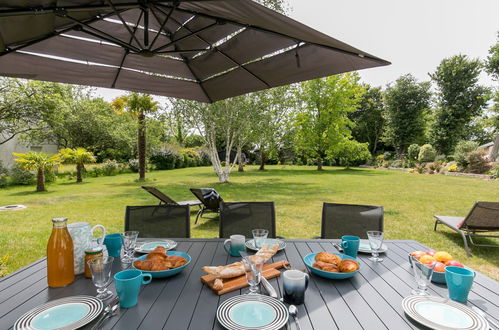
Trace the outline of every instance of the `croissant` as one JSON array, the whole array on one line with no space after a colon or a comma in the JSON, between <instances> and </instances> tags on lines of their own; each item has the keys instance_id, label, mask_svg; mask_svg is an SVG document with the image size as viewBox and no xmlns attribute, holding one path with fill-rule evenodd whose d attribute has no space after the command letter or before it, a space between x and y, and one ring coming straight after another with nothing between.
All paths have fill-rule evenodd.
<instances>
[{"instance_id":1,"label":"croissant","mask_svg":"<svg viewBox=\"0 0 499 330\"><path fill-rule=\"evenodd\" d=\"M335 264L328 263L321 261L316 261L313 265L313 267L320 269L324 271L333 272L339 272L338 266Z\"/></svg>"},{"instance_id":2,"label":"croissant","mask_svg":"<svg viewBox=\"0 0 499 330\"><path fill-rule=\"evenodd\" d=\"M359 269L359 265L357 262L357 261L350 259L345 259L341 261L338 267L340 271L341 272L345 272L345 273L349 272L353 272Z\"/></svg>"},{"instance_id":3,"label":"croissant","mask_svg":"<svg viewBox=\"0 0 499 330\"><path fill-rule=\"evenodd\" d=\"M324 252L320 252L315 256L315 260L318 261L320 261L331 264L335 264L338 265L341 261L342 259L337 255L332 253Z\"/></svg>"}]
</instances>

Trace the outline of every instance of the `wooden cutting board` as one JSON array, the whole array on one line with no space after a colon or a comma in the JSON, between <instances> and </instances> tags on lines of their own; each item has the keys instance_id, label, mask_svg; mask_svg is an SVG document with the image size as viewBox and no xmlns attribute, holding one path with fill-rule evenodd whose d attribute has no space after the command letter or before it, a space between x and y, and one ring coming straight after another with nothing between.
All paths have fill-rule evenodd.
<instances>
[{"instance_id":1,"label":"wooden cutting board","mask_svg":"<svg viewBox=\"0 0 499 330\"><path fill-rule=\"evenodd\" d=\"M247 280L245 275L228 279L223 279L224 287L220 290L216 290L212 287L216 277L212 275L205 275L201 277L201 281L206 285L212 289L212 291L218 295L220 295L240 289L248 286ZM285 268L283 267L289 266L289 262L286 260L268 264L264 264L262 274L266 279L271 279L277 277L279 277L281 273L278 269Z\"/></svg>"}]
</instances>

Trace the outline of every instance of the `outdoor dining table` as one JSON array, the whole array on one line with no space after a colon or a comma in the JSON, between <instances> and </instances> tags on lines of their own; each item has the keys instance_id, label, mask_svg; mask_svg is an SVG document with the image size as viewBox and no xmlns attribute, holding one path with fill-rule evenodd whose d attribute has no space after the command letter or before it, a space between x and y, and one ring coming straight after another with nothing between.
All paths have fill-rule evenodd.
<instances>
[{"instance_id":1,"label":"outdoor dining table","mask_svg":"<svg viewBox=\"0 0 499 330\"><path fill-rule=\"evenodd\" d=\"M407 318L400 303L416 285L407 255L413 250L428 250L429 248L413 240L387 240L388 250L382 263L374 263L368 259L369 255L359 254L361 269L357 276L344 280L331 280L312 275L306 294L305 304L298 306L298 317L302 329L416 329L423 328ZM200 282L200 278L203 274L201 267L207 265L223 265L239 260L234 257L230 257L224 249L222 239L174 239L179 243L175 250L187 252L192 258L191 264L178 275L164 279L155 279L141 290L137 305L129 309L123 309L104 324L103 329L222 329L216 319L217 307L228 298L245 293L247 288L218 296ZM91 281L79 274L71 285L61 288L47 288L46 260L42 259L0 280L0 329L11 329L18 318L28 311L51 300L74 295L95 295L96 289ZM499 282L477 272L467 305L479 307L499 323ZM273 257L274 261L288 260L293 268L304 269L303 257L309 253L321 251L336 252L334 245L339 240L313 239L286 240L287 247ZM448 295L446 286L432 283L430 287L431 295L444 297ZM281 297L283 291L281 278L269 280ZM115 258L114 273L122 269L119 258ZM296 329L291 317L286 328ZM114 283L108 287L115 293Z\"/></svg>"}]
</instances>

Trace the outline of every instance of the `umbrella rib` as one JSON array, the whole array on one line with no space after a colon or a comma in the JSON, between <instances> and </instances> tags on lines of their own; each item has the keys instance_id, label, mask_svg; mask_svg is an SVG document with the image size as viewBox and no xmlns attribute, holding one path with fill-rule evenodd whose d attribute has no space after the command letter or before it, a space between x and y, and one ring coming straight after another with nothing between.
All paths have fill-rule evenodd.
<instances>
[{"instance_id":1,"label":"umbrella rib","mask_svg":"<svg viewBox=\"0 0 499 330\"><path fill-rule=\"evenodd\" d=\"M188 60L183 56L181 56L185 65L186 65L189 70L196 80L199 86L211 104L213 101L211 97L210 97L202 84L202 82L194 72L188 63Z\"/></svg>"},{"instance_id":2,"label":"umbrella rib","mask_svg":"<svg viewBox=\"0 0 499 330\"><path fill-rule=\"evenodd\" d=\"M131 36L134 41L140 46L141 45L138 39L136 38L135 33L136 32L132 32L132 31L126 22L123 18L119 11L118 11L114 5L111 0L107 0L107 1L113 10L121 21L123 25L127 30ZM138 25L139 22L138 21L136 25ZM131 44L131 39L130 42Z\"/></svg>"},{"instance_id":3,"label":"umbrella rib","mask_svg":"<svg viewBox=\"0 0 499 330\"><path fill-rule=\"evenodd\" d=\"M197 34L213 27L214 26L218 25L218 23L216 22L209 25L199 29L195 31L191 31L191 33L187 35L181 37L170 42L165 45L159 47L153 50L153 52L157 52L170 46L174 45L179 42L189 37L193 36L197 36Z\"/></svg>"},{"instance_id":4,"label":"umbrella rib","mask_svg":"<svg viewBox=\"0 0 499 330\"><path fill-rule=\"evenodd\" d=\"M151 43L151 44L149 47L149 49L151 49L160 35L162 30L166 33L170 34L171 36L171 33L164 28L170 17L175 9L176 6L172 6L170 11L166 16L166 17L162 23L155 37ZM151 7L151 12L158 22L159 24L160 20L157 15Z\"/></svg>"},{"instance_id":5,"label":"umbrella rib","mask_svg":"<svg viewBox=\"0 0 499 330\"><path fill-rule=\"evenodd\" d=\"M118 69L114 78L113 82L111 86L113 88L115 88L115 85L123 67L124 62L126 58L129 53L129 49L125 49L125 53L123 55ZM142 17L143 12L141 10L141 12L135 25L134 30L132 34L132 36L134 36L136 31L138 28L139 23ZM132 40L132 38L131 37L130 40L130 44Z\"/></svg>"}]
</instances>

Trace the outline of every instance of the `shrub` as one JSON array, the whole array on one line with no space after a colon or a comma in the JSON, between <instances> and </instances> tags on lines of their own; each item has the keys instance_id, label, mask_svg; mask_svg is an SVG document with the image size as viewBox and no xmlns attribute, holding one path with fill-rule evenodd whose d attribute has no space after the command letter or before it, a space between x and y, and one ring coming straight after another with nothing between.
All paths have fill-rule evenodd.
<instances>
[{"instance_id":1,"label":"shrub","mask_svg":"<svg viewBox=\"0 0 499 330\"><path fill-rule=\"evenodd\" d=\"M408 148L408 157L410 160L417 161L418 159L419 154L420 150L420 146L417 144L411 144Z\"/></svg>"},{"instance_id":2,"label":"shrub","mask_svg":"<svg viewBox=\"0 0 499 330\"><path fill-rule=\"evenodd\" d=\"M12 182L15 185L30 185L35 183L36 181L35 175L29 171L21 168L17 165L14 165L10 170L10 174Z\"/></svg>"},{"instance_id":3,"label":"shrub","mask_svg":"<svg viewBox=\"0 0 499 330\"><path fill-rule=\"evenodd\" d=\"M487 152L483 150L477 150L467 153L468 171L472 173L481 174L486 172L492 169L493 165L489 160L487 156Z\"/></svg>"},{"instance_id":4,"label":"shrub","mask_svg":"<svg viewBox=\"0 0 499 330\"><path fill-rule=\"evenodd\" d=\"M381 154L377 156L374 163L374 166L378 167L382 166L383 163L385 159L385 155L383 154Z\"/></svg>"},{"instance_id":5,"label":"shrub","mask_svg":"<svg viewBox=\"0 0 499 330\"><path fill-rule=\"evenodd\" d=\"M8 184L8 170L7 168L3 166L2 162L0 160L0 188L3 188L7 186Z\"/></svg>"},{"instance_id":6,"label":"shrub","mask_svg":"<svg viewBox=\"0 0 499 330\"><path fill-rule=\"evenodd\" d=\"M184 155L188 157L185 158L184 156L184 161L186 161L187 165L187 167L193 167L200 166L201 164L201 157L199 153L196 150L187 148L188 149L183 149Z\"/></svg>"},{"instance_id":7,"label":"shrub","mask_svg":"<svg viewBox=\"0 0 499 330\"><path fill-rule=\"evenodd\" d=\"M44 174L45 178L45 182L49 183L56 182L57 180L57 176L54 171L53 168L45 168Z\"/></svg>"},{"instance_id":8,"label":"shrub","mask_svg":"<svg viewBox=\"0 0 499 330\"><path fill-rule=\"evenodd\" d=\"M393 153L386 151L388 152L384 152L383 157L384 155L384 160L391 160L393 158L394 154L391 154Z\"/></svg>"},{"instance_id":9,"label":"shrub","mask_svg":"<svg viewBox=\"0 0 499 330\"><path fill-rule=\"evenodd\" d=\"M417 163L414 169L417 173L421 174L425 173L426 170L425 165L424 163Z\"/></svg>"},{"instance_id":10,"label":"shrub","mask_svg":"<svg viewBox=\"0 0 499 330\"><path fill-rule=\"evenodd\" d=\"M460 168L461 170L465 170L467 169L469 164L467 158L467 154L470 152L475 151L478 147L479 146L477 142L471 141L461 141L456 145L455 150L453 156L454 160Z\"/></svg>"},{"instance_id":11,"label":"shrub","mask_svg":"<svg viewBox=\"0 0 499 330\"><path fill-rule=\"evenodd\" d=\"M402 167L404 160L400 159L396 159L398 160L394 160L391 164L391 167L395 167L398 168Z\"/></svg>"},{"instance_id":12,"label":"shrub","mask_svg":"<svg viewBox=\"0 0 499 330\"><path fill-rule=\"evenodd\" d=\"M443 165L441 162L435 161L436 162L427 163L426 166L427 173L432 174L439 174L443 167Z\"/></svg>"},{"instance_id":13,"label":"shrub","mask_svg":"<svg viewBox=\"0 0 499 330\"><path fill-rule=\"evenodd\" d=\"M150 162L155 165L156 169L160 170L164 170L177 168L181 167L178 165L183 165L183 160L175 148L171 146L165 146L159 150L154 151L150 158Z\"/></svg>"},{"instance_id":14,"label":"shrub","mask_svg":"<svg viewBox=\"0 0 499 330\"><path fill-rule=\"evenodd\" d=\"M448 166L446 170L449 172L458 172L458 165L455 163L453 163L449 166Z\"/></svg>"},{"instance_id":15,"label":"shrub","mask_svg":"<svg viewBox=\"0 0 499 330\"><path fill-rule=\"evenodd\" d=\"M198 148L196 150L200 157L200 166L207 166L211 165L211 160L207 149L205 148Z\"/></svg>"},{"instance_id":16,"label":"shrub","mask_svg":"<svg viewBox=\"0 0 499 330\"><path fill-rule=\"evenodd\" d=\"M441 155L437 155L434 160L435 162L439 162L442 163L442 164L447 162L447 159L445 155L439 154Z\"/></svg>"},{"instance_id":17,"label":"shrub","mask_svg":"<svg viewBox=\"0 0 499 330\"><path fill-rule=\"evenodd\" d=\"M423 162L432 162L434 161L436 156L436 152L434 148L429 144L424 144L420 149L418 156L418 161Z\"/></svg>"},{"instance_id":18,"label":"shrub","mask_svg":"<svg viewBox=\"0 0 499 330\"><path fill-rule=\"evenodd\" d=\"M101 166L101 168L102 174L105 176L112 176L117 174L119 170L119 163L115 160L105 159Z\"/></svg>"},{"instance_id":19,"label":"shrub","mask_svg":"<svg viewBox=\"0 0 499 330\"><path fill-rule=\"evenodd\" d=\"M131 159L129 160L128 161L128 166L131 171L135 173L138 173L139 171L139 163L138 159Z\"/></svg>"}]
</instances>

